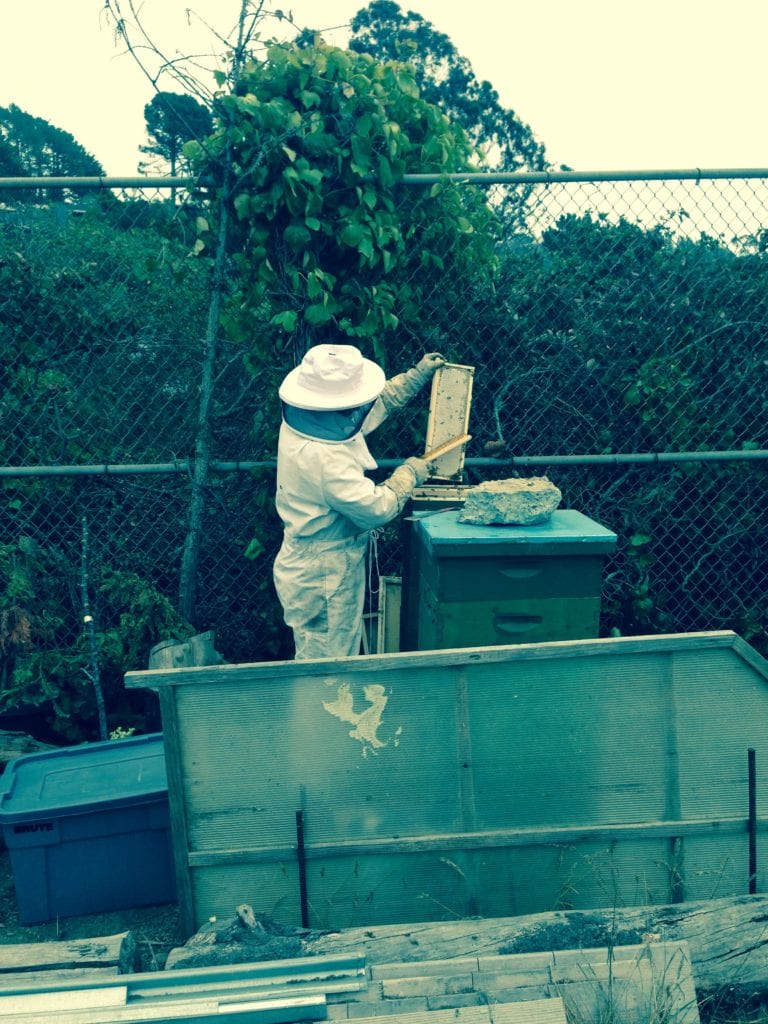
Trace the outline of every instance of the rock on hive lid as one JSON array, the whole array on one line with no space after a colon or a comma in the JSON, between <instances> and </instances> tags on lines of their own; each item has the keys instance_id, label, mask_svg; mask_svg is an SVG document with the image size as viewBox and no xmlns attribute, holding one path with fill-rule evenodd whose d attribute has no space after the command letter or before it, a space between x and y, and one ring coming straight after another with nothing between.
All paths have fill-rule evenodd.
<instances>
[{"instance_id":1,"label":"rock on hive lid","mask_svg":"<svg viewBox=\"0 0 768 1024\"><path fill-rule=\"evenodd\" d=\"M545 522L558 507L562 498L561 491L545 476L528 478L515 478L485 482L469 489L466 493L464 506L458 517L459 522L480 525L505 524L528 525Z\"/></svg>"}]
</instances>

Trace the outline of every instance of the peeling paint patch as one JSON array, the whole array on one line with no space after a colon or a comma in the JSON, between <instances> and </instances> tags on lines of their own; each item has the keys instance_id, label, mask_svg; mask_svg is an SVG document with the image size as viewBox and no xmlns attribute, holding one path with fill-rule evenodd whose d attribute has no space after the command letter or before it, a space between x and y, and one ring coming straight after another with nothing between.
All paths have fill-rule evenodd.
<instances>
[{"instance_id":1,"label":"peeling paint patch","mask_svg":"<svg viewBox=\"0 0 768 1024\"><path fill-rule=\"evenodd\" d=\"M382 684L367 684L363 689L364 696L369 705L363 712L354 711L354 699L349 684L344 683L339 686L335 701L323 702L324 709L335 717L354 726L349 733L350 737L360 741L363 746L363 754L385 747L387 743L381 740L377 735L388 699ZM398 737L402 729L398 729L397 733Z\"/></svg>"}]
</instances>

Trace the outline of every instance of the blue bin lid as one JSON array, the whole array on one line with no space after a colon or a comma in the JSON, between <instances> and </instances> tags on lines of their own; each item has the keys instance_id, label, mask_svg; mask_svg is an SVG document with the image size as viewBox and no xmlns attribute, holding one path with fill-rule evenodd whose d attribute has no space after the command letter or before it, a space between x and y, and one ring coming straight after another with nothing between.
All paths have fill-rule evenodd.
<instances>
[{"instance_id":1,"label":"blue bin lid","mask_svg":"<svg viewBox=\"0 0 768 1024\"><path fill-rule=\"evenodd\" d=\"M94 743L21 756L8 763L0 779L0 825L82 813L144 802L167 795L167 783L162 733L156 733L127 739Z\"/></svg>"},{"instance_id":2,"label":"blue bin lid","mask_svg":"<svg viewBox=\"0 0 768 1024\"><path fill-rule=\"evenodd\" d=\"M548 554L559 555L587 555L608 554L614 550L617 540L617 535L577 510L555 510L547 521L533 525L477 525L458 522L459 510L447 509L441 512L414 513L423 543L442 557L453 557L510 555L519 556Z\"/></svg>"}]
</instances>

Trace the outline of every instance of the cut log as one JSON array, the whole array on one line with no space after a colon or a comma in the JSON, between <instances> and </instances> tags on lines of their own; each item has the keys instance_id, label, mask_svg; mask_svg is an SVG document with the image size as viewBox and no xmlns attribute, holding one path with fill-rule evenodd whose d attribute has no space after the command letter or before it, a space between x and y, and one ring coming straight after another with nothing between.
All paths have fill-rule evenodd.
<instances>
[{"instance_id":1,"label":"cut log","mask_svg":"<svg viewBox=\"0 0 768 1024\"><path fill-rule=\"evenodd\" d=\"M666 905L603 910L553 912L515 917L363 927L321 936L306 943L306 955L341 954L353 949L362 951L370 963L390 963L463 957L481 954L534 952L630 944L648 941L688 940L694 980L698 992L731 990L746 994L768 992L768 896L746 896Z\"/></svg>"},{"instance_id":2,"label":"cut log","mask_svg":"<svg viewBox=\"0 0 768 1024\"><path fill-rule=\"evenodd\" d=\"M136 942L132 932L124 932L109 936L57 942L24 943L0 944L0 977L20 972L31 972L43 970L94 969L117 967L121 973L132 973L136 967Z\"/></svg>"},{"instance_id":3,"label":"cut log","mask_svg":"<svg viewBox=\"0 0 768 1024\"><path fill-rule=\"evenodd\" d=\"M164 969L197 968L219 965L270 960L287 960L304 956L304 943L307 938L319 936L322 932L280 925L266 915L255 914L250 904L242 904L236 908L234 917L205 924L183 946L170 950Z\"/></svg>"}]
</instances>

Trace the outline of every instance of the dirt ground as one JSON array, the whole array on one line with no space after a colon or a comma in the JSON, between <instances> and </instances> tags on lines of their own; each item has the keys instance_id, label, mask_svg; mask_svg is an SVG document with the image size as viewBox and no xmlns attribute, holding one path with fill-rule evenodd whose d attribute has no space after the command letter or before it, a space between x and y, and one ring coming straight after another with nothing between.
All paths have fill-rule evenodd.
<instances>
[{"instance_id":1,"label":"dirt ground","mask_svg":"<svg viewBox=\"0 0 768 1024\"><path fill-rule=\"evenodd\" d=\"M0 944L58 941L114 935L127 931L133 932L136 940L139 961L137 968L143 971L162 970L169 950L185 942L180 929L178 908L176 904L116 911L63 918L39 925L24 925L20 924L10 859L7 849L0 849Z\"/></svg>"}]
</instances>

